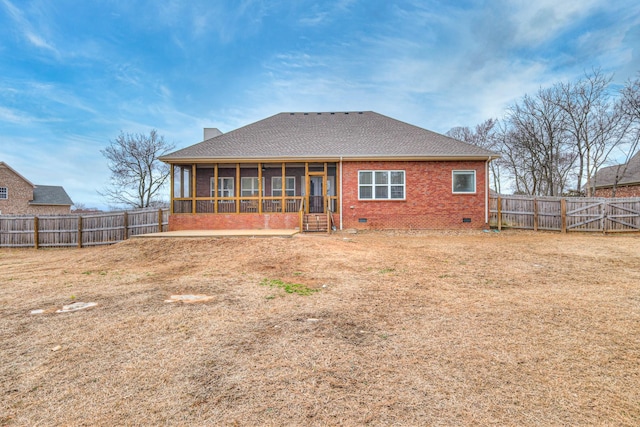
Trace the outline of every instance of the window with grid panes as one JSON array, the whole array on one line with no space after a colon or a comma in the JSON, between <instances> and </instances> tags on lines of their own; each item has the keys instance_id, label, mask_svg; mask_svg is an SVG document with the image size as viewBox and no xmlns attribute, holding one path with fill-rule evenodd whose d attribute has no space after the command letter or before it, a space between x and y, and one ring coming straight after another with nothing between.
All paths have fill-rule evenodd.
<instances>
[{"instance_id":1,"label":"window with grid panes","mask_svg":"<svg viewBox=\"0 0 640 427\"><path fill-rule=\"evenodd\" d=\"M359 171L358 182L360 200L405 200L405 171L401 170L383 170L381 171Z\"/></svg>"}]
</instances>

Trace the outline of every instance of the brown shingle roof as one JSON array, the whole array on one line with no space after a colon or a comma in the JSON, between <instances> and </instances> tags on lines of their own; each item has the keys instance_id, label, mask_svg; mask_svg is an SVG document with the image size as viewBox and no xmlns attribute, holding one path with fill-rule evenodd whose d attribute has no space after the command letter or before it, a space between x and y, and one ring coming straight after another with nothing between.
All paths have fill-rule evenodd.
<instances>
[{"instance_id":1,"label":"brown shingle roof","mask_svg":"<svg viewBox=\"0 0 640 427\"><path fill-rule=\"evenodd\" d=\"M227 159L283 159L342 158L346 159L369 158L478 158L498 157L495 153L413 125L370 111L364 112L281 113L161 157L162 161L177 162L186 160Z\"/></svg>"},{"instance_id":2,"label":"brown shingle roof","mask_svg":"<svg viewBox=\"0 0 640 427\"><path fill-rule=\"evenodd\" d=\"M616 165L603 168L596 173L595 182L596 188L607 187L611 187L614 185L616 177L624 171L624 175L619 180L617 185L623 185L640 184L640 152L638 152L630 159L625 170L624 165Z\"/></svg>"}]
</instances>

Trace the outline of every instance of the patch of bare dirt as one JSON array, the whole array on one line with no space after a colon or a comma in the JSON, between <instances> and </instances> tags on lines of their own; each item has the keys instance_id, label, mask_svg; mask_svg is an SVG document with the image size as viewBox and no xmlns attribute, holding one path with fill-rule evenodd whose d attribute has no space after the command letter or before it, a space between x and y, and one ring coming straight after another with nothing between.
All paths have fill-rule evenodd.
<instances>
[{"instance_id":1,"label":"patch of bare dirt","mask_svg":"<svg viewBox=\"0 0 640 427\"><path fill-rule=\"evenodd\" d=\"M640 238L632 235L614 236L517 232L372 232L354 235L344 234L254 239L135 239L111 247L52 250L0 250L0 425L125 425L134 424L221 425L640 425ZM318 291L305 296L260 284L265 279L299 284ZM56 310L79 301L98 303L89 309L57 314ZM176 295L208 297L194 304L164 302Z\"/></svg>"}]
</instances>

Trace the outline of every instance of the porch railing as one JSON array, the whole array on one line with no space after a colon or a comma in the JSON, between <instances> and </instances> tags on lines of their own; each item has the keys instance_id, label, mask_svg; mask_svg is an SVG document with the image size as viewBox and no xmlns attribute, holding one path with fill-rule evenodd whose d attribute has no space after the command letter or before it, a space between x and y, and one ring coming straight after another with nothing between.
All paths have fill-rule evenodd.
<instances>
[{"instance_id":1,"label":"porch railing","mask_svg":"<svg viewBox=\"0 0 640 427\"><path fill-rule=\"evenodd\" d=\"M195 199L195 213L283 213L294 213L298 212L302 203L303 197L288 197L284 198L284 204L282 197L261 197L223 198L213 198L199 197ZM173 207L173 213L194 213L194 198L179 198L174 200Z\"/></svg>"}]
</instances>

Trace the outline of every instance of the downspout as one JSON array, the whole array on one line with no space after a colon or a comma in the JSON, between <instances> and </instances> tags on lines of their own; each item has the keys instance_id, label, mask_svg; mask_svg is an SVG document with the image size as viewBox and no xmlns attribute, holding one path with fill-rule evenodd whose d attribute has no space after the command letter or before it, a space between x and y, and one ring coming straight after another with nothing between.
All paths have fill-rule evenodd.
<instances>
[{"instance_id":1,"label":"downspout","mask_svg":"<svg viewBox=\"0 0 640 427\"><path fill-rule=\"evenodd\" d=\"M490 189L489 184L489 163L491 160L491 156L489 156L489 157L485 164L485 188L486 186L485 193L485 222L486 226L489 226L489 193Z\"/></svg>"},{"instance_id":2,"label":"downspout","mask_svg":"<svg viewBox=\"0 0 640 427\"><path fill-rule=\"evenodd\" d=\"M340 197L339 195L340 201L339 200L340 207L340 229L342 232L343 228L343 179L342 174L343 176L342 165L342 156L340 156L340 169L339 173L340 187Z\"/></svg>"}]
</instances>

